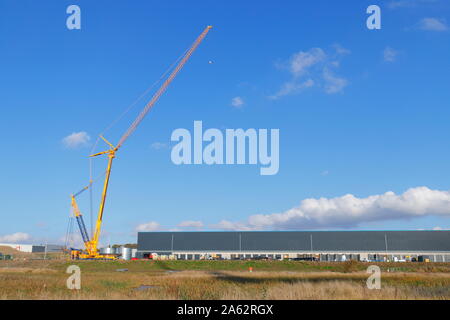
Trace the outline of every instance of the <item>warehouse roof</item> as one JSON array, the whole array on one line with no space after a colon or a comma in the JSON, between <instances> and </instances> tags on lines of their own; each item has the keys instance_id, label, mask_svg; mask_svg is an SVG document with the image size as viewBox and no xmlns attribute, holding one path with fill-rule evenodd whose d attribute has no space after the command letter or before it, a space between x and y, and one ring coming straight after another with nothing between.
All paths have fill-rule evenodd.
<instances>
[{"instance_id":1,"label":"warehouse roof","mask_svg":"<svg viewBox=\"0 0 450 320\"><path fill-rule=\"evenodd\" d=\"M258 232L138 232L138 250L155 252L162 251L317 251L402 251L417 252L421 251L450 252L450 231L262 231Z\"/></svg>"}]
</instances>

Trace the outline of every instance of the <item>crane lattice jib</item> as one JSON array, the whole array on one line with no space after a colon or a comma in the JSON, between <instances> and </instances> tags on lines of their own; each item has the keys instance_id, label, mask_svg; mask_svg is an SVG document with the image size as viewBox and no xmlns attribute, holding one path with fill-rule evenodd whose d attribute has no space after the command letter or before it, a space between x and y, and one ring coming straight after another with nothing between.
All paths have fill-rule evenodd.
<instances>
[{"instance_id":1,"label":"crane lattice jib","mask_svg":"<svg viewBox=\"0 0 450 320\"><path fill-rule=\"evenodd\" d=\"M84 253L78 256L82 258L94 259L99 258L113 258L106 255L99 255L97 246L100 235L102 222L111 170L113 160L117 151L127 139L136 129L150 110L158 100L188 60L212 27L208 26L195 41L172 72L132 124L121 138L117 146L114 146L102 136L100 136L111 148L108 150L91 155L93 157L108 154L108 166L105 173L105 177L101 200L97 218L96 225L92 240L89 240L88 234L75 200L75 196L72 196L72 203L76 212L77 221L85 244L87 254ZM89 186L80 191L77 195L88 189L92 185L92 180Z\"/></svg>"},{"instance_id":2,"label":"crane lattice jib","mask_svg":"<svg viewBox=\"0 0 450 320\"><path fill-rule=\"evenodd\" d=\"M72 204L73 213L77 222L84 243L88 243L90 241L89 238L82 215L80 211L77 203L75 199L76 195L72 195ZM86 190L86 188L83 189L83 190L78 193L79 194L84 190Z\"/></svg>"},{"instance_id":3,"label":"crane lattice jib","mask_svg":"<svg viewBox=\"0 0 450 320\"><path fill-rule=\"evenodd\" d=\"M160 97L166 90L169 85L180 71L196 49L202 41L212 27L208 26L196 40L184 57L159 89L152 98L132 124L122 137L116 147L118 150L128 138L136 129L141 122Z\"/></svg>"},{"instance_id":4,"label":"crane lattice jib","mask_svg":"<svg viewBox=\"0 0 450 320\"><path fill-rule=\"evenodd\" d=\"M76 217L76 220L79 227L80 232L82 236L83 242L85 243L90 241L89 238L86 227L83 220L82 216L81 215Z\"/></svg>"}]
</instances>

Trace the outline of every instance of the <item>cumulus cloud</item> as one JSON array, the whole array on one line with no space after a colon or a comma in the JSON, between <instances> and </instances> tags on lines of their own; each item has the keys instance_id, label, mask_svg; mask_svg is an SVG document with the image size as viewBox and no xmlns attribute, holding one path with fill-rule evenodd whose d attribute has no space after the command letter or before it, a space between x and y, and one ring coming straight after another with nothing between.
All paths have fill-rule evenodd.
<instances>
[{"instance_id":1,"label":"cumulus cloud","mask_svg":"<svg viewBox=\"0 0 450 320\"><path fill-rule=\"evenodd\" d=\"M394 62L396 59L398 55L398 51L397 51L390 47L386 47L383 51L383 58L385 62Z\"/></svg>"},{"instance_id":2,"label":"cumulus cloud","mask_svg":"<svg viewBox=\"0 0 450 320\"><path fill-rule=\"evenodd\" d=\"M203 228L204 225L203 222L199 221L184 221L180 223L177 226L181 228L186 228L199 229Z\"/></svg>"},{"instance_id":3,"label":"cumulus cloud","mask_svg":"<svg viewBox=\"0 0 450 320\"><path fill-rule=\"evenodd\" d=\"M360 198L350 194L334 198L304 199L298 206L281 213L265 214L258 214L250 216L245 222L232 222L224 220L212 227L225 230L282 230L332 228L350 228L359 226L361 223L412 218L428 216L445 216L450 217L450 191L432 190L426 187L417 187L409 189L402 194L397 195L393 192L387 192L383 194Z\"/></svg>"},{"instance_id":4,"label":"cumulus cloud","mask_svg":"<svg viewBox=\"0 0 450 320\"><path fill-rule=\"evenodd\" d=\"M242 98L238 96L232 99L231 104L234 107L239 108L243 106L244 104L244 102Z\"/></svg>"},{"instance_id":5,"label":"cumulus cloud","mask_svg":"<svg viewBox=\"0 0 450 320\"><path fill-rule=\"evenodd\" d=\"M29 234L21 232L19 232L12 234L8 235L0 236L0 242L7 242L16 243L29 240L31 239L31 236Z\"/></svg>"},{"instance_id":6,"label":"cumulus cloud","mask_svg":"<svg viewBox=\"0 0 450 320\"><path fill-rule=\"evenodd\" d=\"M90 137L86 132L82 131L83 132L75 132L64 138L62 140L63 145L67 148L71 149L75 149L81 147L88 146L91 138Z\"/></svg>"},{"instance_id":7,"label":"cumulus cloud","mask_svg":"<svg viewBox=\"0 0 450 320\"><path fill-rule=\"evenodd\" d=\"M291 79L282 84L281 88L274 94L269 96L270 99L277 99L281 97L302 92L304 90L316 86L322 88L325 93L330 94L334 94L342 91L347 86L348 82L345 78L335 75L335 72L330 70L339 68L342 57L351 53L350 50L346 49L338 44L334 44L332 52L327 53L323 48L312 48L307 51L300 51L292 55L291 58L284 62L278 63L277 67L282 70L286 70L291 74Z\"/></svg>"},{"instance_id":8,"label":"cumulus cloud","mask_svg":"<svg viewBox=\"0 0 450 320\"><path fill-rule=\"evenodd\" d=\"M436 18L423 18L419 23L418 25L420 30L441 32L446 31L449 29L447 25L445 20Z\"/></svg>"},{"instance_id":9,"label":"cumulus cloud","mask_svg":"<svg viewBox=\"0 0 450 320\"><path fill-rule=\"evenodd\" d=\"M160 230L160 224L156 222L152 221L151 222L145 223L139 225L134 229L138 232L147 232L156 231Z\"/></svg>"}]
</instances>

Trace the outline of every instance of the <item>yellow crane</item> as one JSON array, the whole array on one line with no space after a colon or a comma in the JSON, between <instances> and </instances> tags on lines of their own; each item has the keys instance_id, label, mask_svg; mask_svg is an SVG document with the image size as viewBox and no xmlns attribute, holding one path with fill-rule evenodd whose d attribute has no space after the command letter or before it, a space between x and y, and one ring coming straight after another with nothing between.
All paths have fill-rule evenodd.
<instances>
[{"instance_id":1,"label":"yellow crane","mask_svg":"<svg viewBox=\"0 0 450 320\"><path fill-rule=\"evenodd\" d=\"M95 157L103 155L107 155L108 161L99 209L94 232L91 240L84 224L83 218L75 198L80 194L91 186L92 182L78 193L71 196L71 206L82 236L85 247L85 251L77 250L71 250L71 259L116 259L115 255L101 254L98 251L98 245L106 200L112 165L117 152L128 138L134 132L150 110L166 90L169 85L186 63L213 26L207 26L184 55L182 59L161 86L128 129L123 135L116 146L112 144L102 136L99 137L109 146L109 149L92 155L89 157Z\"/></svg>"}]
</instances>

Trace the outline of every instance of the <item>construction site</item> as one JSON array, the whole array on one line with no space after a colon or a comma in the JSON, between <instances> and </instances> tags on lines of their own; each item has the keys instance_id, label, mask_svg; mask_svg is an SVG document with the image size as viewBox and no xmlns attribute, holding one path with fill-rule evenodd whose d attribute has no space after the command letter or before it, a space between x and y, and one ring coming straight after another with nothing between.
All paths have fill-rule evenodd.
<instances>
[{"instance_id":1,"label":"construction site","mask_svg":"<svg viewBox=\"0 0 450 320\"><path fill-rule=\"evenodd\" d=\"M116 157L116 154L126 141L136 130L145 117L164 93L211 29L213 26L207 26L194 42L190 48L181 56L176 61L162 76L160 80L164 79L162 84L120 139L117 144L114 145L101 135L99 136L109 148L107 150L95 153L89 156L92 158L103 156L107 156L107 167L105 173L100 204L94 230L92 235L89 234L77 203L76 198L85 191L90 189L94 182L91 172L91 177L88 185L76 193L71 195L71 204L73 216L78 226L84 244L84 248L80 250L70 248L70 255L72 259L116 259L117 255L111 253L107 250L100 252L98 247L107 195L110 179L113 161ZM70 219L68 227L66 244L69 243L73 225ZM129 257L128 252L125 248L123 255Z\"/></svg>"},{"instance_id":2,"label":"construction site","mask_svg":"<svg viewBox=\"0 0 450 320\"><path fill-rule=\"evenodd\" d=\"M0 244L0 280L3 284L0 290L0 299L116 299L424 299L450 299L450 231L415 231L293 232L138 232L135 245L118 245L99 248L103 220L107 215L106 204L113 162L123 145L138 127L212 28L208 26L172 68L160 87L118 142L114 145L101 134L99 140L108 146L106 150L93 153L90 158L106 157L107 165L103 175L95 179L91 178L87 185L71 196L71 213L67 229L65 245ZM91 189L94 183L103 178L102 192L95 227L91 233L87 228L76 198ZM369 263L377 265L385 272L385 289L380 292L360 288L366 279L366 269ZM83 289L73 292L64 287L65 269L75 262L83 272ZM73 235L78 233L83 243L82 247L73 247ZM426 291L420 283L426 283Z\"/></svg>"},{"instance_id":3,"label":"construction site","mask_svg":"<svg viewBox=\"0 0 450 320\"><path fill-rule=\"evenodd\" d=\"M39 241L30 236L10 242L5 235L0 242L0 300L290 300L450 300L450 231L440 227L421 229L414 227L397 230L393 228L419 216L419 224L427 220L429 211L439 223L446 217L449 193L418 187L416 193L397 196L392 192L361 198L351 195L335 196L339 192L331 188L330 198L315 197L326 184L330 172L317 168L312 179L317 190L311 193L308 187L297 188L310 196L298 206L280 213L276 195L268 189L267 193L274 201L269 210L257 200L266 197L260 190L253 191L247 186L242 187L256 203L243 210L258 212L244 220L235 212L245 197L230 200L220 187L228 172L220 173L217 191L212 192L211 204L205 211L225 213L227 209L220 208L224 203L233 202L229 220L209 225L187 219L198 219L194 210L172 210L178 214L186 214L186 221L175 224L172 220L162 227L154 221L159 213L146 208L148 202L182 202L198 207L203 206L188 196L159 199L150 187L137 218L138 206L127 207L126 186L119 192L111 193L111 186L116 185L115 174L125 167L112 166L122 160L122 150L146 123L149 114L190 60L216 29L208 25L198 32L193 42L169 67L153 85L147 89L121 114L112 122L95 128L100 134L95 137L91 152L84 158L70 153L71 162L89 160L89 178L72 193L67 192L67 206L70 210L66 226L58 225L58 234L65 234L63 240L42 243L51 227L38 229L42 236ZM274 62L275 68L287 72L292 79L285 82L279 92L270 96L264 92L265 99L276 102L281 97L300 92L315 85L312 77L299 84L295 81L314 72L312 66L323 64L319 73L323 83L317 86L328 96L347 86L347 81L333 74L340 65L340 59L351 52L336 44L331 46L337 52L330 54L314 46L309 52L300 51L289 58L290 65ZM122 220L115 220L113 233L104 224L114 216L109 201L121 193L123 200L118 211L122 210ZM114 127L139 103L143 105L123 128ZM381 287L373 289L368 282L374 272L380 275ZM70 286L74 268L80 271L81 279L75 287ZM392 223L392 228L371 230L369 226L380 226L383 219ZM232 105L240 113L245 101L234 97ZM311 155L328 165L328 153ZM228 189L237 188L241 181L230 179ZM290 186L285 199L299 195ZM178 181L171 181L165 186L171 190L176 188ZM243 79L237 87L251 87ZM88 177L84 172L75 171L74 176ZM186 72L186 78L195 75L196 69ZM132 234L132 244L121 241ZM369 188L365 180L354 185ZM359 154L351 156L345 152L342 158L357 158ZM133 223L137 223L147 221L130 231ZM266 108L257 112L271 116ZM227 162L221 153L220 165ZM417 208L428 201L433 205ZM296 141L289 144L296 147L302 143ZM265 180L266 187L276 180ZM111 136L120 136L117 141L107 135L112 132ZM309 113L301 115L308 122ZM65 219L68 212L60 212ZM306 62L295 60L306 57ZM136 153L126 157L139 157ZM289 132L296 132L296 125ZM195 180L197 172L191 172ZM180 174L177 179L186 179ZM284 178L291 178L289 172Z\"/></svg>"},{"instance_id":4,"label":"construction site","mask_svg":"<svg viewBox=\"0 0 450 320\"><path fill-rule=\"evenodd\" d=\"M65 246L61 248L57 246L19 246L18 251L41 252L61 251L68 254L72 260L136 260L140 259L171 260L208 260L225 259L230 260L243 259L300 260L338 262L352 261L375 262L450 262L450 231L383 231L321 232L157 232L138 232L136 248L122 246L99 248L99 243L114 159L121 148L128 139L137 129L146 116L158 101L213 27L208 25L188 49L170 66L157 83L162 83L152 97L116 144L111 143L101 134L96 142L103 142L108 148L103 151L92 153L89 158L107 157L107 164L105 172L94 179L91 168L89 183L79 191L71 195L71 213L67 229ZM81 211L77 202L77 197L92 189L93 183L103 178L102 192L95 227L90 233L87 228ZM72 248L75 222L84 245L84 248ZM92 209L92 195L89 200Z\"/></svg>"}]
</instances>

